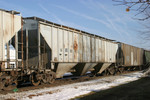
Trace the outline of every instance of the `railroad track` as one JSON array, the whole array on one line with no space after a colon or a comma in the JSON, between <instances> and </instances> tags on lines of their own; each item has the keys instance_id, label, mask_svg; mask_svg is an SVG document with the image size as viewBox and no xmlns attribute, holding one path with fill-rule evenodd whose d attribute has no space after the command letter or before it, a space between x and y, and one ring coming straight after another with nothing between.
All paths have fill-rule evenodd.
<instances>
[{"instance_id":1,"label":"railroad track","mask_svg":"<svg viewBox=\"0 0 150 100\"><path fill-rule=\"evenodd\" d=\"M71 84L79 82L82 82L92 80L103 78L109 76L115 76L113 75L105 75L93 76L92 77L90 73L87 74L82 76L75 76L71 75L65 76L62 78L55 79L57 80L52 84L41 84L37 86L33 86L30 82L28 82L21 84L18 86L17 87L18 92L28 91L36 89L48 88L49 87L55 87L63 85ZM10 90L0 91L0 94L4 94L11 93L15 92L12 90L14 89ZM127 73L132 73L137 71L126 71L120 74L115 74L118 75L119 75Z\"/></svg>"}]
</instances>

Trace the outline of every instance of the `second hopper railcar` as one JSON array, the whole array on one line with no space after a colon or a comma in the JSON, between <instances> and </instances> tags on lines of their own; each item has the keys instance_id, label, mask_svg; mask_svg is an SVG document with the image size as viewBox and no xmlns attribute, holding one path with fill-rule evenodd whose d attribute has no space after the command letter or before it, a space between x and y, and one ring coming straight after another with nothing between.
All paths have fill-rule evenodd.
<instances>
[{"instance_id":1,"label":"second hopper railcar","mask_svg":"<svg viewBox=\"0 0 150 100\"><path fill-rule=\"evenodd\" d=\"M127 68L131 69L136 68L142 69L141 68L144 64L143 60L144 58L144 50L141 48L140 48L133 46L123 43L118 43L118 48L117 57L116 55L117 63L116 61L117 66L122 66L123 69Z\"/></svg>"}]
</instances>

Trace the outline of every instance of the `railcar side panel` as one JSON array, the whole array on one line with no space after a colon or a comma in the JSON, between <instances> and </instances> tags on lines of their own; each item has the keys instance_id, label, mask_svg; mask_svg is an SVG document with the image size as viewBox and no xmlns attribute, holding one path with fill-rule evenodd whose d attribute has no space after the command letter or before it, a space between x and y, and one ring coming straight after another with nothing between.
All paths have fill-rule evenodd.
<instances>
[{"instance_id":1,"label":"railcar side panel","mask_svg":"<svg viewBox=\"0 0 150 100\"><path fill-rule=\"evenodd\" d=\"M138 66L143 65L143 49L139 48L129 45L122 43L121 44L121 48L120 52L123 52L119 54L123 54L121 55L122 57L121 56L120 60L123 59L122 64L124 66Z\"/></svg>"},{"instance_id":2,"label":"railcar side panel","mask_svg":"<svg viewBox=\"0 0 150 100\"><path fill-rule=\"evenodd\" d=\"M78 46L78 52L79 54L78 53L79 57L78 55L79 62L83 62L83 54L82 56L83 52L83 35L81 34L77 34L79 35L78 39L79 39L78 43L79 41Z\"/></svg>"},{"instance_id":3,"label":"railcar side panel","mask_svg":"<svg viewBox=\"0 0 150 100\"><path fill-rule=\"evenodd\" d=\"M84 62L92 62L92 57L91 54L92 56L91 47L92 49L91 41L91 37L89 36L87 36L86 45L86 55L87 61Z\"/></svg>"},{"instance_id":4,"label":"railcar side panel","mask_svg":"<svg viewBox=\"0 0 150 100\"><path fill-rule=\"evenodd\" d=\"M86 45L87 41L86 40L87 38L88 37L83 35L83 55L82 53L83 57L83 62L86 62L87 60L87 56L86 58L87 53L86 50L87 50L86 46L87 48L87 43Z\"/></svg>"},{"instance_id":5,"label":"railcar side panel","mask_svg":"<svg viewBox=\"0 0 150 100\"><path fill-rule=\"evenodd\" d=\"M18 33L19 30L21 30L21 16L15 15L2 10L0 10L0 61L4 61L5 59L5 54L4 50L5 52L5 48L6 42L7 44L9 40L10 41L15 34Z\"/></svg>"},{"instance_id":6,"label":"railcar side panel","mask_svg":"<svg viewBox=\"0 0 150 100\"><path fill-rule=\"evenodd\" d=\"M96 61L97 63L99 60L99 39L96 38L95 41L95 49Z\"/></svg>"},{"instance_id":7,"label":"railcar side panel","mask_svg":"<svg viewBox=\"0 0 150 100\"><path fill-rule=\"evenodd\" d=\"M69 62L73 62L73 34L74 33L70 32L68 33L69 37L68 41L69 39Z\"/></svg>"},{"instance_id":8,"label":"railcar side panel","mask_svg":"<svg viewBox=\"0 0 150 100\"><path fill-rule=\"evenodd\" d=\"M74 57L74 62L78 62L78 48L79 50L78 45L79 45L78 40L78 33L74 32L73 35L73 41L74 39L73 44Z\"/></svg>"},{"instance_id":9,"label":"railcar side panel","mask_svg":"<svg viewBox=\"0 0 150 100\"><path fill-rule=\"evenodd\" d=\"M98 53L99 51L98 56L99 60L97 61L102 62L102 40L98 39L99 46L98 49Z\"/></svg>"},{"instance_id":10,"label":"railcar side panel","mask_svg":"<svg viewBox=\"0 0 150 100\"><path fill-rule=\"evenodd\" d=\"M91 62L96 62L96 57L95 52L96 54L95 47L96 49L95 44L95 38L93 37L91 37L91 55L92 59Z\"/></svg>"},{"instance_id":11,"label":"railcar side panel","mask_svg":"<svg viewBox=\"0 0 150 100\"><path fill-rule=\"evenodd\" d=\"M58 35L59 33L58 38L58 43L59 47L58 48L59 62L63 62L64 60L64 55L63 42L64 42L63 39L64 39L63 36L63 30L59 28L58 31Z\"/></svg>"}]
</instances>

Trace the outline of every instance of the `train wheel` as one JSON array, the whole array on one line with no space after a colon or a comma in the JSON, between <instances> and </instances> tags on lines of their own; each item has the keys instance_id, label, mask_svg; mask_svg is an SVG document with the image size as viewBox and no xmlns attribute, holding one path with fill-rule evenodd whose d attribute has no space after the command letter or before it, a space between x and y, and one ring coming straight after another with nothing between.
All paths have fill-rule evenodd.
<instances>
[{"instance_id":1,"label":"train wheel","mask_svg":"<svg viewBox=\"0 0 150 100\"><path fill-rule=\"evenodd\" d=\"M48 72L42 75L42 82L46 84L50 84L54 83L54 82L56 78L56 76L54 72Z\"/></svg>"},{"instance_id":2,"label":"train wheel","mask_svg":"<svg viewBox=\"0 0 150 100\"><path fill-rule=\"evenodd\" d=\"M110 67L109 69L108 67L108 70L111 75L115 75L115 71L116 72L114 67Z\"/></svg>"},{"instance_id":3,"label":"train wheel","mask_svg":"<svg viewBox=\"0 0 150 100\"><path fill-rule=\"evenodd\" d=\"M5 84L4 80L1 80L0 83L0 90L3 90L5 86Z\"/></svg>"},{"instance_id":4,"label":"train wheel","mask_svg":"<svg viewBox=\"0 0 150 100\"><path fill-rule=\"evenodd\" d=\"M46 84L47 83L47 79L46 74L43 74L42 77L42 82Z\"/></svg>"},{"instance_id":5,"label":"train wheel","mask_svg":"<svg viewBox=\"0 0 150 100\"><path fill-rule=\"evenodd\" d=\"M54 72L49 72L47 75L47 82L50 84L54 83L54 82L56 78L56 76Z\"/></svg>"},{"instance_id":6,"label":"train wheel","mask_svg":"<svg viewBox=\"0 0 150 100\"><path fill-rule=\"evenodd\" d=\"M31 75L31 82L34 86L38 86L39 85L41 80L40 79L38 74L34 73Z\"/></svg>"},{"instance_id":7,"label":"train wheel","mask_svg":"<svg viewBox=\"0 0 150 100\"><path fill-rule=\"evenodd\" d=\"M119 68L119 72L122 73L124 72L124 68L120 67L122 68Z\"/></svg>"},{"instance_id":8,"label":"train wheel","mask_svg":"<svg viewBox=\"0 0 150 100\"><path fill-rule=\"evenodd\" d=\"M17 87L17 85L16 81L13 81L13 79L5 79L5 78L1 80L0 85L0 90L11 90Z\"/></svg>"}]
</instances>

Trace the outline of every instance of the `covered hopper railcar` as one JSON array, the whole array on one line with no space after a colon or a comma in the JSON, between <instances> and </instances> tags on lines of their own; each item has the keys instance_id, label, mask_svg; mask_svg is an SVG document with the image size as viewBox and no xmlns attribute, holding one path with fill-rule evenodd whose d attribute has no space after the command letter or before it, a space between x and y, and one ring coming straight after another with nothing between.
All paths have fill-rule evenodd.
<instances>
[{"instance_id":1,"label":"covered hopper railcar","mask_svg":"<svg viewBox=\"0 0 150 100\"><path fill-rule=\"evenodd\" d=\"M117 66L121 66L122 68L131 69L133 70L134 67L134 69L137 68L141 69L144 64L144 60L143 62L144 56L144 50L141 48L140 48L133 46L123 43L118 43L118 50L116 58L117 60L116 64Z\"/></svg>"},{"instance_id":2,"label":"covered hopper railcar","mask_svg":"<svg viewBox=\"0 0 150 100\"><path fill-rule=\"evenodd\" d=\"M27 53L25 55L30 58L25 58L25 64L29 66L27 67L33 66L37 66L37 68L39 63L41 69L49 69L55 72L56 74L56 78L60 78L61 77L67 72L71 72L75 75L83 75L88 71L92 71L97 73L101 73L108 67L113 64L115 64L116 60L115 56L118 48L118 44L109 39L108 39L98 36L82 31L68 27L50 22L36 17L30 17L28 18L24 18L24 36L28 34L28 38L26 42L28 43L28 46L23 45L25 46L23 47L28 47L28 50L27 49L23 50ZM30 50L30 48L34 47L37 49L32 49L32 51L37 54L33 54ZM33 65L34 63L35 61L35 65ZM30 55L31 57L28 56ZM32 56L35 55L37 56Z\"/></svg>"}]
</instances>

